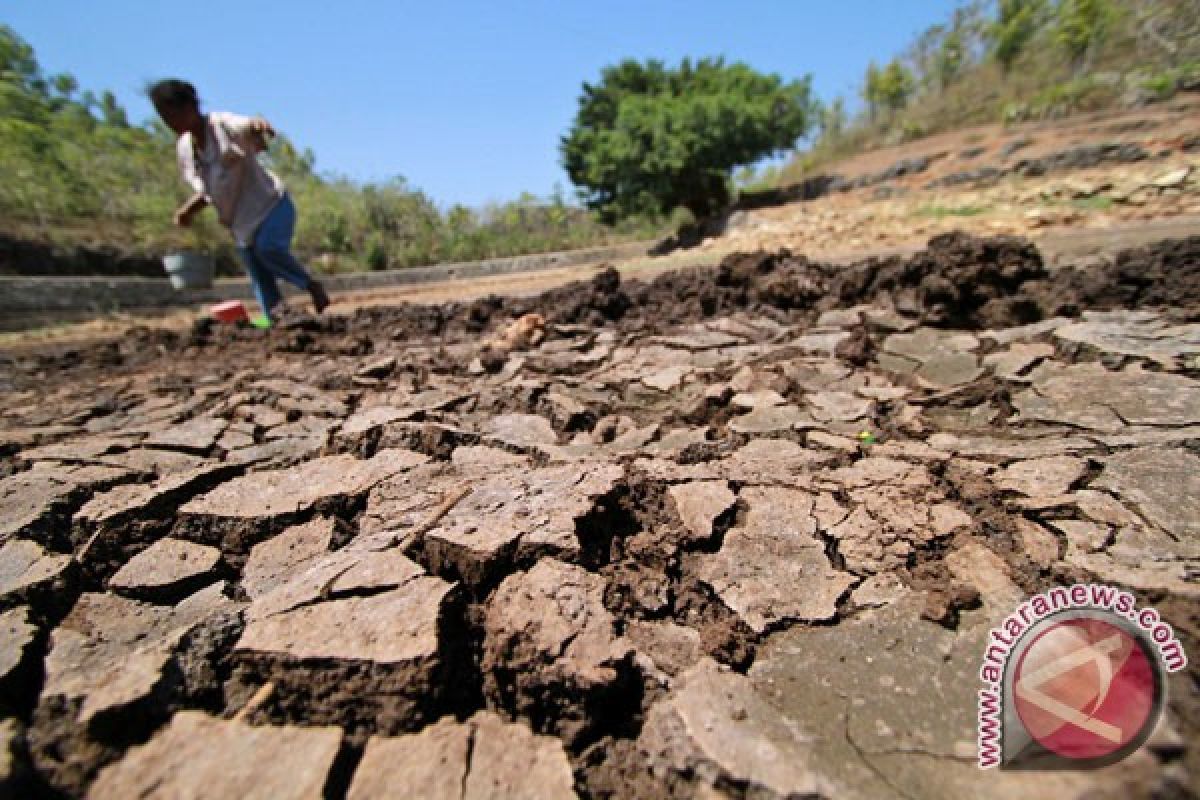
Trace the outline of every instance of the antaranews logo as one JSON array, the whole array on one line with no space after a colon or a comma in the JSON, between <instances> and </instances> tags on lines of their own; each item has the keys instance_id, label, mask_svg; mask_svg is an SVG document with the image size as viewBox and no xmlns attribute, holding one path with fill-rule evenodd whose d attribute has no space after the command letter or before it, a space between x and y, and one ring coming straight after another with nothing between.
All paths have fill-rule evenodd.
<instances>
[{"instance_id":1,"label":"antaranews logo","mask_svg":"<svg viewBox=\"0 0 1200 800\"><path fill-rule=\"evenodd\" d=\"M1119 761L1139 748L1154 730L1165 702L1165 674L1184 669L1188 660L1170 625L1152 608L1138 608L1133 594L1105 585L1079 584L1050 589L1025 601L998 626L990 631L980 674L978 749L980 768L1027 769L1097 768Z\"/></svg>"}]
</instances>

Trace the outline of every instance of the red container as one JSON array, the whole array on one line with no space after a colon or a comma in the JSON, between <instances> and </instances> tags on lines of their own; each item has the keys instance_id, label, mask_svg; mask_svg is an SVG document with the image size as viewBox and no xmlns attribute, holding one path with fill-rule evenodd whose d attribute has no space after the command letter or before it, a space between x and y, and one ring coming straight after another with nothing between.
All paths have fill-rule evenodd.
<instances>
[{"instance_id":1,"label":"red container","mask_svg":"<svg viewBox=\"0 0 1200 800\"><path fill-rule=\"evenodd\" d=\"M209 310L213 317L222 322L235 322L249 319L247 310L243 302L234 300L212 305Z\"/></svg>"}]
</instances>

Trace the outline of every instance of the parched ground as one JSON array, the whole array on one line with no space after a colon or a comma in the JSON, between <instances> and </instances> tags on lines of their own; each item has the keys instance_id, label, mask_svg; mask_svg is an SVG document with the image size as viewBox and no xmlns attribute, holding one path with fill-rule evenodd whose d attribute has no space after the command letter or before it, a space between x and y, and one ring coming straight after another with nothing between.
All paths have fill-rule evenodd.
<instances>
[{"instance_id":1,"label":"parched ground","mask_svg":"<svg viewBox=\"0 0 1200 800\"><path fill-rule=\"evenodd\" d=\"M324 319L297 317L269 332L199 322L181 334L136 328L117 341L0 361L0 793L7 796L170 797L1114 797L1187 797L1197 789L1200 675L1194 665L1170 678L1166 720L1143 751L1097 773L984 773L976 768L975 708L985 632L1031 593L1087 579L1127 588L1162 612L1197 663L1200 639L1200 238L1176 240L1051 269L1028 241L953 234L914 254L835 266L782 252L733 255L717 266L624 281L615 269L530 297L371 308ZM545 340L504 352L484 343L528 312L545 315Z\"/></svg>"}]
</instances>

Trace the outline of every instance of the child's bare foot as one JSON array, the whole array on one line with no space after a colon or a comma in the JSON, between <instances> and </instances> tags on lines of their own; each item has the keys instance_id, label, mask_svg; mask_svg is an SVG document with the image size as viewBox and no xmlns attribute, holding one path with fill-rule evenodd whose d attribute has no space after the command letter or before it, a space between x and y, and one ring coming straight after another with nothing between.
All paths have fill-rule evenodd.
<instances>
[{"instance_id":1,"label":"child's bare foot","mask_svg":"<svg viewBox=\"0 0 1200 800\"><path fill-rule=\"evenodd\" d=\"M314 280L310 282L309 289L316 313L320 314L330 305L331 301L324 287L319 281Z\"/></svg>"}]
</instances>

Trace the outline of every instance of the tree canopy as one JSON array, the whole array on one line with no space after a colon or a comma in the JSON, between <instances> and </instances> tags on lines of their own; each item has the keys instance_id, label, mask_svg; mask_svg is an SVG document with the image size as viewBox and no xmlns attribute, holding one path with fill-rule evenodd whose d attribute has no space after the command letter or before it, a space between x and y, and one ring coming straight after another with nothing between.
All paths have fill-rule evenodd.
<instances>
[{"instance_id":1,"label":"tree canopy","mask_svg":"<svg viewBox=\"0 0 1200 800\"><path fill-rule=\"evenodd\" d=\"M574 123L560 144L564 167L588 205L610 220L643 213L662 214L682 206L700 218L723 207L729 198L730 173L734 168L789 149L807 132L816 114L808 78L787 82L777 75L762 74L741 63L727 64L721 59L683 60L679 67L669 68L663 62L626 60L604 69L598 84L584 83Z\"/></svg>"}]
</instances>

